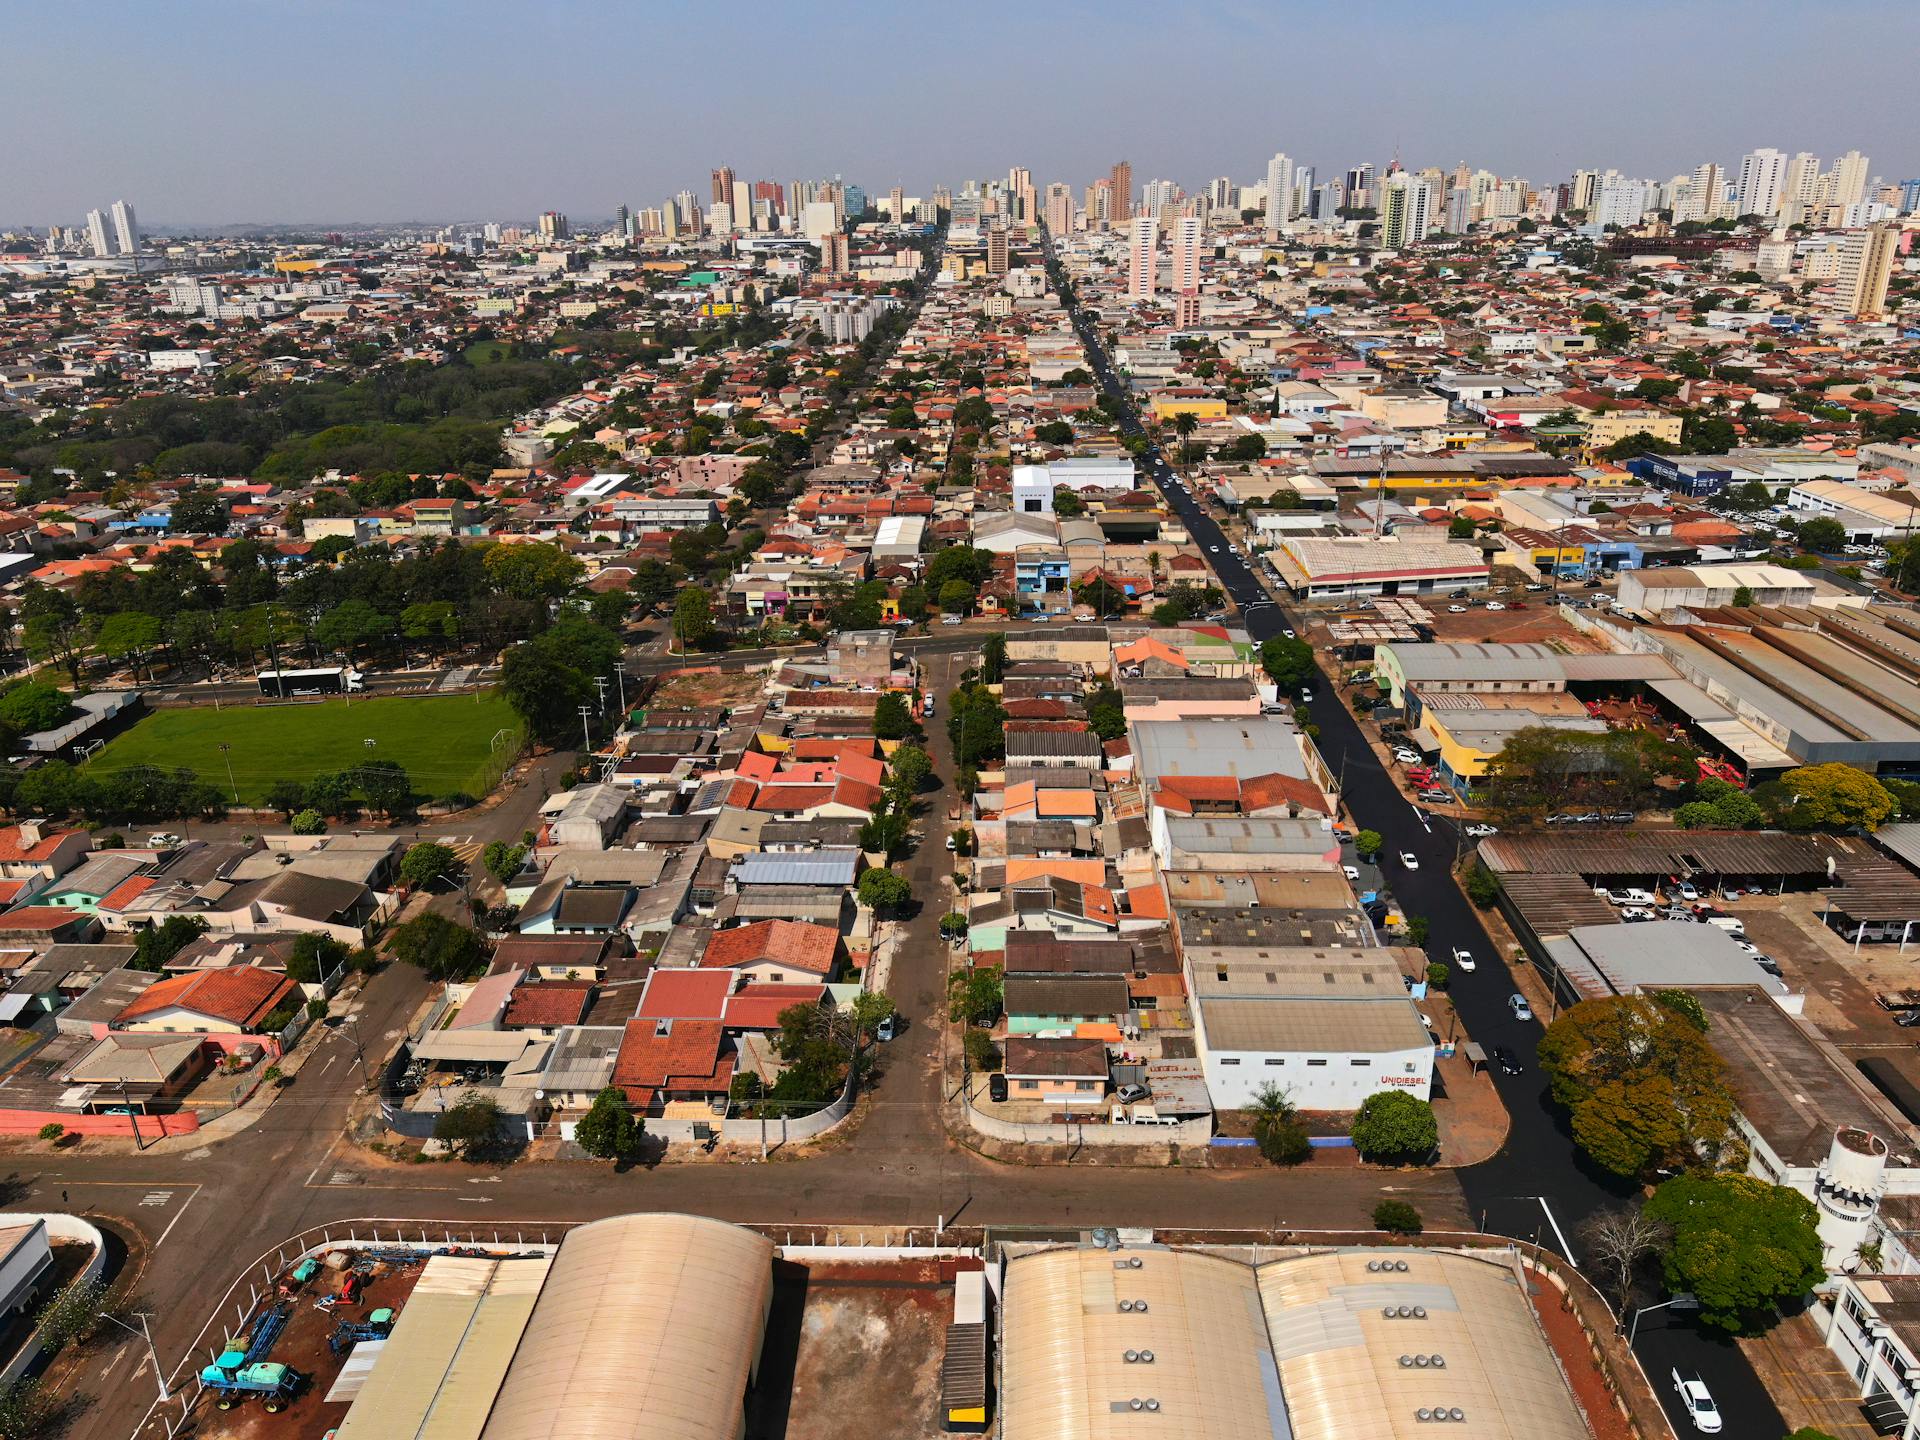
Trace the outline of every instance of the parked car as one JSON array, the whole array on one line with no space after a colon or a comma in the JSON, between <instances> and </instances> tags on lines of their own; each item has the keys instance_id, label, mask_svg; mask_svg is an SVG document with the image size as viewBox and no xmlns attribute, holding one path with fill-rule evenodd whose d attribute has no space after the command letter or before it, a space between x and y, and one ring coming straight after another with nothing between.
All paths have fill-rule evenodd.
<instances>
[{"instance_id":1,"label":"parked car","mask_svg":"<svg viewBox=\"0 0 1920 1440\"><path fill-rule=\"evenodd\" d=\"M1534 1018L1529 1003L1524 995L1517 993L1511 995L1508 1003L1515 1019L1529 1021Z\"/></svg>"},{"instance_id":2,"label":"parked car","mask_svg":"<svg viewBox=\"0 0 1920 1440\"><path fill-rule=\"evenodd\" d=\"M1474 973L1477 969L1477 963L1471 950L1463 947L1454 947L1452 954L1452 962L1455 967L1467 973Z\"/></svg>"},{"instance_id":3,"label":"parked car","mask_svg":"<svg viewBox=\"0 0 1920 1440\"><path fill-rule=\"evenodd\" d=\"M1614 824L1632 824L1636 817L1634 812L1626 811L1607 812L1604 818L1607 823Z\"/></svg>"},{"instance_id":4,"label":"parked car","mask_svg":"<svg viewBox=\"0 0 1920 1440\"><path fill-rule=\"evenodd\" d=\"M1503 1073L1509 1076L1516 1076L1523 1073L1523 1067L1515 1053L1510 1047L1503 1045L1495 1045L1491 1052L1491 1059Z\"/></svg>"},{"instance_id":5,"label":"parked car","mask_svg":"<svg viewBox=\"0 0 1920 1440\"><path fill-rule=\"evenodd\" d=\"M148 836L146 843L149 848L169 848L176 847L184 843L179 835L168 832L156 832Z\"/></svg>"},{"instance_id":6,"label":"parked car","mask_svg":"<svg viewBox=\"0 0 1920 1440\"><path fill-rule=\"evenodd\" d=\"M1455 797L1451 791L1436 787L1420 789L1417 798L1430 803L1450 803Z\"/></svg>"},{"instance_id":7,"label":"parked car","mask_svg":"<svg viewBox=\"0 0 1920 1440\"><path fill-rule=\"evenodd\" d=\"M1115 1089L1115 1098L1124 1103L1131 1103L1147 1099L1150 1093L1147 1086L1140 1084L1124 1084Z\"/></svg>"},{"instance_id":8,"label":"parked car","mask_svg":"<svg viewBox=\"0 0 1920 1440\"><path fill-rule=\"evenodd\" d=\"M1357 882L1360 878L1360 873L1357 867L1348 863L1342 867L1346 878L1351 882Z\"/></svg>"},{"instance_id":9,"label":"parked car","mask_svg":"<svg viewBox=\"0 0 1920 1440\"><path fill-rule=\"evenodd\" d=\"M1481 822L1470 824L1465 827L1465 834L1474 838L1485 838L1498 834L1498 827L1488 823Z\"/></svg>"},{"instance_id":10,"label":"parked car","mask_svg":"<svg viewBox=\"0 0 1920 1440\"><path fill-rule=\"evenodd\" d=\"M1705 1434L1718 1434L1722 1428L1722 1418L1707 1387L1698 1375L1685 1376L1675 1367L1672 1371L1672 1383L1696 1431Z\"/></svg>"},{"instance_id":11,"label":"parked car","mask_svg":"<svg viewBox=\"0 0 1920 1440\"><path fill-rule=\"evenodd\" d=\"M1461 614L1468 613L1468 606L1457 604L1450 604L1447 608L1449 613Z\"/></svg>"},{"instance_id":12,"label":"parked car","mask_svg":"<svg viewBox=\"0 0 1920 1440\"><path fill-rule=\"evenodd\" d=\"M1691 882L1682 881L1671 888L1673 892L1680 900L1690 903L1697 902L1700 898L1700 892Z\"/></svg>"},{"instance_id":13,"label":"parked car","mask_svg":"<svg viewBox=\"0 0 1920 1440\"><path fill-rule=\"evenodd\" d=\"M1487 601L1484 608L1488 611L1493 612L1503 611L1506 607L1503 603L1496 601Z\"/></svg>"},{"instance_id":14,"label":"parked car","mask_svg":"<svg viewBox=\"0 0 1920 1440\"><path fill-rule=\"evenodd\" d=\"M957 626L963 623L964 617L954 614L943 615L941 622L943 626Z\"/></svg>"},{"instance_id":15,"label":"parked car","mask_svg":"<svg viewBox=\"0 0 1920 1440\"><path fill-rule=\"evenodd\" d=\"M994 1072L989 1077L989 1094L991 1099L997 1102L1005 1102L1008 1097L1008 1084L1007 1077L1002 1073Z\"/></svg>"},{"instance_id":16,"label":"parked car","mask_svg":"<svg viewBox=\"0 0 1920 1440\"><path fill-rule=\"evenodd\" d=\"M1621 912L1621 919L1623 923L1632 923L1652 921L1658 918L1653 910L1643 906L1625 906Z\"/></svg>"},{"instance_id":17,"label":"parked car","mask_svg":"<svg viewBox=\"0 0 1920 1440\"><path fill-rule=\"evenodd\" d=\"M875 1028L875 1037L878 1042L885 1043L893 1041L899 1032L900 1022L897 1013L888 1013L878 1022Z\"/></svg>"},{"instance_id":18,"label":"parked car","mask_svg":"<svg viewBox=\"0 0 1920 1440\"><path fill-rule=\"evenodd\" d=\"M1419 870L1419 859L1410 851L1404 850L1399 853L1399 862L1406 870Z\"/></svg>"}]
</instances>

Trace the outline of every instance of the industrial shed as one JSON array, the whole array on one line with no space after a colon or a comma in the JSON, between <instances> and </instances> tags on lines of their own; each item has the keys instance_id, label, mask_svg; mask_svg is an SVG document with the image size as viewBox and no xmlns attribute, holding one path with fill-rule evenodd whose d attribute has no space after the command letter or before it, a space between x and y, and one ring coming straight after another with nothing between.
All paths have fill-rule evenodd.
<instances>
[{"instance_id":1,"label":"industrial shed","mask_svg":"<svg viewBox=\"0 0 1920 1440\"><path fill-rule=\"evenodd\" d=\"M481 1440L734 1440L741 1428L744 1399L758 1365L772 1294L772 1241L720 1220L657 1212L610 1218L573 1229L561 1246L481 1434Z\"/></svg>"}]
</instances>

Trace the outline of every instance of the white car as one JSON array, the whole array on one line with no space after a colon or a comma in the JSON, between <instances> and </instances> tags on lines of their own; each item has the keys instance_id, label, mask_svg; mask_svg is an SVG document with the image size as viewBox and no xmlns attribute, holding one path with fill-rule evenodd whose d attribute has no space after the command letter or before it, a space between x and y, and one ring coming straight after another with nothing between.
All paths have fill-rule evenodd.
<instances>
[{"instance_id":1,"label":"white car","mask_svg":"<svg viewBox=\"0 0 1920 1440\"><path fill-rule=\"evenodd\" d=\"M1465 826L1465 835L1476 838L1484 838L1498 834L1498 827L1488 823L1476 823Z\"/></svg>"},{"instance_id":2,"label":"white car","mask_svg":"<svg viewBox=\"0 0 1920 1440\"><path fill-rule=\"evenodd\" d=\"M964 617L956 614L949 614L942 617L942 622L943 626L957 626L963 623Z\"/></svg>"},{"instance_id":3,"label":"white car","mask_svg":"<svg viewBox=\"0 0 1920 1440\"><path fill-rule=\"evenodd\" d=\"M1453 951L1453 964L1461 970L1467 973L1474 973L1477 968L1477 963L1471 951L1462 947L1456 947Z\"/></svg>"},{"instance_id":4,"label":"white car","mask_svg":"<svg viewBox=\"0 0 1920 1440\"><path fill-rule=\"evenodd\" d=\"M1684 1376L1676 1367L1672 1372L1673 1385L1696 1431L1705 1434L1718 1434L1722 1428L1722 1418L1708 1389L1698 1375Z\"/></svg>"},{"instance_id":5,"label":"white car","mask_svg":"<svg viewBox=\"0 0 1920 1440\"><path fill-rule=\"evenodd\" d=\"M1357 867L1351 864L1347 864L1342 867L1346 878L1352 882L1358 882L1360 878L1360 873Z\"/></svg>"},{"instance_id":6,"label":"white car","mask_svg":"<svg viewBox=\"0 0 1920 1440\"><path fill-rule=\"evenodd\" d=\"M1393 753L1393 757L1396 762L1406 765L1412 765L1420 763L1420 757L1418 753L1407 749L1396 749Z\"/></svg>"},{"instance_id":7,"label":"white car","mask_svg":"<svg viewBox=\"0 0 1920 1440\"><path fill-rule=\"evenodd\" d=\"M1502 611L1506 608L1503 603L1496 601L1490 601L1485 604L1485 609L1490 612L1497 612Z\"/></svg>"},{"instance_id":8,"label":"white car","mask_svg":"<svg viewBox=\"0 0 1920 1440\"><path fill-rule=\"evenodd\" d=\"M1692 883L1684 881L1673 887L1674 893L1679 899L1689 903L1698 902L1701 898L1699 890Z\"/></svg>"},{"instance_id":9,"label":"white car","mask_svg":"<svg viewBox=\"0 0 1920 1440\"><path fill-rule=\"evenodd\" d=\"M1419 870L1418 858L1410 851L1403 850L1399 855L1399 861L1406 870Z\"/></svg>"},{"instance_id":10,"label":"white car","mask_svg":"<svg viewBox=\"0 0 1920 1440\"><path fill-rule=\"evenodd\" d=\"M1209 553L1214 554L1220 553L1220 547L1216 545L1210 545L1208 548Z\"/></svg>"},{"instance_id":11,"label":"white car","mask_svg":"<svg viewBox=\"0 0 1920 1440\"><path fill-rule=\"evenodd\" d=\"M1452 604L1447 607L1448 613L1461 614L1468 613L1468 607L1460 604Z\"/></svg>"}]
</instances>

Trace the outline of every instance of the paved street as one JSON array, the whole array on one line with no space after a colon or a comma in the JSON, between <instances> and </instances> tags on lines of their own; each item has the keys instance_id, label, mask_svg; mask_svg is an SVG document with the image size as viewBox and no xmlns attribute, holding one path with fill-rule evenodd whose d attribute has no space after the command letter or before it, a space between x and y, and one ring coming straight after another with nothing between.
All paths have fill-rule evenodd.
<instances>
[{"instance_id":1,"label":"paved street","mask_svg":"<svg viewBox=\"0 0 1920 1440\"><path fill-rule=\"evenodd\" d=\"M1577 1223L1597 1210L1629 1204L1636 1192L1585 1164L1539 1070L1530 1063L1543 1029L1540 1020L1516 1021L1506 1001L1514 988L1504 965L1483 964L1477 974L1456 976L1449 994L1473 1038L1488 1047L1507 1044L1530 1065L1521 1076L1492 1076L1513 1121L1506 1145L1492 1160L1460 1173L1466 1202L1479 1228L1538 1241L1578 1261ZM1322 731L1318 744L1330 768L1344 777L1345 799L1356 824L1385 836L1388 857L1409 849L1421 863L1415 872L1386 860L1386 880L1408 915L1425 915L1430 923L1429 951L1442 956L1461 944L1486 957L1499 955L1477 913L1451 877L1458 841L1451 824L1430 822L1403 794L1379 761L1351 710L1333 700L1331 683L1324 684L1328 699L1311 707ZM1636 1347L1650 1376L1662 1381L1672 1366L1701 1373L1718 1401L1730 1434L1770 1439L1785 1432L1777 1410L1739 1349L1658 1312L1641 1327ZM1147 459L1162 490L1244 615L1244 624L1256 642L1306 625L1289 604L1277 603L1231 548L1215 520L1186 492L1172 486L1173 472L1155 451ZM1126 393L1089 322L1081 313L1075 323L1101 383L1112 394ZM1676 1424L1690 1425L1667 1386L1655 1385ZM1126 434L1144 433L1130 409L1120 426Z\"/></svg>"}]
</instances>

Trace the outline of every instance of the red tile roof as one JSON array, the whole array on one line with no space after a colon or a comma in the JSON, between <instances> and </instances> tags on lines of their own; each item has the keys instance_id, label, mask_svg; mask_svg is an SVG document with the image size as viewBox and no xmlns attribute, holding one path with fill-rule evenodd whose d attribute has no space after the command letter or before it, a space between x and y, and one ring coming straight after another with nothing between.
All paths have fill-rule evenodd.
<instances>
[{"instance_id":1,"label":"red tile roof","mask_svg":"<svg viewBox=\"0 0 1920 1440\"><path fill-rule=\"evenodd\" d=\"M151 876L133 876L115 887L99 900L95 909L117 911L121 910L159 883L158 878Z\"/></svg>"},{"instance_id":2,"label":"red tile roof","mask_svg":"<svg viewBox=\"0 0 1920 1440\"><path fill-rule=\"evenodd\" d=\"M610 1083L626 1091L630 1105L648 1107L660 1091L709 1095L727 1093L737 1061L731 1052L723 1053L724 1033L719 1021L685 1020L674 1022L667 1034L661 1034L655 1020L628 1021Z\"/></svg>"},{"instance_id":3,"label":"red tile roof","mask_svg":"<svg viewBox=\"0 0 1920 1440\"><path fill-rule=\"evenodd\" d=\"M154 983L120 1012L115 1021L121 1024L174 1007L242 1028L251 1028L275 1009L296 987L294 980L250 965L191 973Z\"/></svg>"},{"instance_id":4,"label":"red tile roof","mask_svg":"<svg viewBox=\"0 0 1920 1440\"><path fill-rule=\"evenodd\" d=\"M70 829L43 831L39 840L32 845L24 844L20 827L16 825L0 829L0 862L39 862L51 858L62 842L77 832Z\"/></svg>"},{"instance_id":5,"label":"red tile roof","mask_svg":"<svg viewBox=\"0 0 1920 1440\"><path fill-rule=\"evenodd\" d=\"M502 1018L503 1028L543 1028L579 1024L589 1005L594 988L591 984L574 982L522 983L515 988Z\"/></svg>"},{"instance_id":6,"label":"red tile roof","mask_svg":"<svg viewBox=\"0 0 1920 1440\"><path fill-rule=\"evenodd\" d=\"M803 922L773 919L713 933L699 962L702 968L735 968L760 962L768 962L823 976L831 973L839 950L839 932L829 927Z\"/></svg>"},{"instance_id":7,"label":"red tile roof","mask_svg":"<svg viewBox=\"0 0 1920 1440\"><path fill-rule=\"evenodd\" d=\"M727 969L655 969L648 977L636 1015L640 1020L720 1019L725 1010L728 993L736 979Z\"/></svg>"},{"instance_id":8,"label":"red tile roof","mask_svg":"<svg viewBox=\"0 0 1920 1440\"><path fill-rule=\"evenodd\" d=\"M773 1030L779 1028L779 1013L794 1006L803 1004L818 1005L826 992L824 985L784 984L759 984L746 986L727 998L723 1022L728 1029Z\"/></svg>"}]
</instances>

